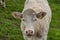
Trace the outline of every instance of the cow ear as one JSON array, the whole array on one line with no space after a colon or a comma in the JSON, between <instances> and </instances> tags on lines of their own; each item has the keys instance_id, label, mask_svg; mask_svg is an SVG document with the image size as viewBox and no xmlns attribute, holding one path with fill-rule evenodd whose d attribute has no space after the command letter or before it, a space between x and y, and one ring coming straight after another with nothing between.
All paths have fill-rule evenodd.
<instances>
[{"instance_id":1,"label":"cow ear","mask_svg":"<svg viewBox=\"0 0 60 40\"><path fill-rule=\"evenodd\" d=\"M40 12L36 15L38 19L39 18L42 19L46 14L46 12L42 12L44 11Z\"/></svg>"},{"instance_id":2,"label":"cow ear","mask_svg":"<svg viewBox=\"0 0 60 40\"><path fill-rule=\"evenodd\" d=\"M22 14L19 12L13 12L12 15L14 18L18 19L22 18Z\"/></svg>"}]
</instances>

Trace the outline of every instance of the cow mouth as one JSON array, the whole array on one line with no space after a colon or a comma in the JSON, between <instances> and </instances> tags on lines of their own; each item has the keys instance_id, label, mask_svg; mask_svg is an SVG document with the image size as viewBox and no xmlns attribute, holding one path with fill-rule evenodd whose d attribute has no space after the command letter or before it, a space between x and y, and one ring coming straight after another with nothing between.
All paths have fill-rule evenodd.
<instances>
[{"instance_id":1,"label":"cow mouth","mask_svg":"<svg viewBox=\"0 0 60 40\"><path fill-rule=\"evenodd\" d=\"M34 36L32 35L34 34L30 35L32 34L27 34L28 37Z\"/></svg>"}]
</instances>

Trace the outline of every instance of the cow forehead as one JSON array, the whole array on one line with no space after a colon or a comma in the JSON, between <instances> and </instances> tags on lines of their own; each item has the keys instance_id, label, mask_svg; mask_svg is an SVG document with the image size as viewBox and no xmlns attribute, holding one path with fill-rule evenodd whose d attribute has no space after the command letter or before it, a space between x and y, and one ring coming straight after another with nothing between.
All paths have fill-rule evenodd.
<instances>
[{"instance_id":1,"label":"cow forehead","mask_svg":"<svg viewBox=\"0 0 60 40\"><path fill-rule=\"evenodd\" d=\"M36 15L34 14L28 14L24 15L23 13L23 19L24 19L26 23L32 23L34 18L36 18Z\"/></svg>"},{"instance_id":2,"label":"cow forehead","mask_svg":"<svg viewBox=\"0 0 60 40\"><path fill-rule=\"evenodd\" d=\"M23 12L23 17L26 18L33 18L36 14L36 12L32 10L25 10L27 11Z\"/></svg>"},{"instance_id":3,"label":"cow forehead","mask_svg":"<svg viewBox=\"0 0 60 40\"><path fill-rule=\"evenodd\" d=\"M33 18L37 17L34 15L25 15L23 18L28 22L34 21L33 20Z\"/></svg>"},{"instance_id":4,"label":"cow forehead","mask_svg":"<svg viewBox=\"0 0 60 40\"><path fill-rule=\"evenodd\" d=\"M28 13L30 14L23 14L23 17L28 18L32 18L36 15L32 13Z\"/></svg>"},{"instance_id":5,"label":"cow forehead","mask_svg":"<svg viewBox=\"0 0 60 40\"><path fill-rule=\"evenodd\" d=\"M23 13L23 15L32 15L37 13L32 9L26 9Z\"/></svg>"}]
</instances>

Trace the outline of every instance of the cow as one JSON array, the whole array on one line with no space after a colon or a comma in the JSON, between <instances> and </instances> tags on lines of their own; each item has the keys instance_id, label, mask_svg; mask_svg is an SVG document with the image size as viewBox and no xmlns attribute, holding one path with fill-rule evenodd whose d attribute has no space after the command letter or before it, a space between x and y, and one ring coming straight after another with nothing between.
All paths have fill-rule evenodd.
<instances>
[{"instance_id":1,"label":"cow","mask_svg":"<svg viewBox=\"0 0 60 40\"><path fill-rule=\"evenodd\" d=\"M5 0L0 0L0 4L4 9L6 6L6 5L4 1Z\"/></svg>"},{"instance_id":2,"label":"cow","mask_svg":"<svg viewBox=\"0 0 60 40\"><path fill-rule=\"evenodd\" d=\"M26 0L25 2L23 11L21 13L19 12L14 12L13 11L12 16L17 19L21 19L21 29L24 39L25 40L47 40L47 36L49 28L49 26L51 21L51 17L52 13L51 15L51 9L47 0Z\"/></svg>"}]
</instances>

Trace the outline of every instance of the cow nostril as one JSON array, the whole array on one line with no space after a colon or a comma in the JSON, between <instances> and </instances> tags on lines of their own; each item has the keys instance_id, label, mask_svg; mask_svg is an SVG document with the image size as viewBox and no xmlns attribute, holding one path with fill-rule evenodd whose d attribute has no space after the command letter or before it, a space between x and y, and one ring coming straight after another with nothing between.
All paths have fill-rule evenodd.
<instances>
[{"instance_id":1,"label":"cow nostril","mask_svg":"<svg viewBox=\"0 0 60 40\"><path fill-rule=\"evenodd\" d=\"M26 34L33 34L33 31L32 30L28 30L27 32L26 30Z\"/></svg>"},{"instance_id":2,"label":"cow nostril","mask_svg":"<svg viewBox=\"0 0 60 40\"><path fill-rule=\"evenodd\" d=\"M33 31L30 32L33 33Z\"/></svg>"},{"instance_id":3,"label":"cow nostril","mask_svg":"<svg viewBox=\"0 0 60 40\"><path fill-rule=\"evenodd\" d=\"M28 32L29 31L26 31L26 35Z\"/></svg>"},{"instance_id":4,"label":"cow nostril","mask_svg":"<svg viewBox=\"0 0 60 40\"><path fill-rule=\"evenodd\" d=\"M33 36L34 35L32 30L28 30L27 32L26 30L26 35L29 36Z\"/></svg>"}]
</instances>

